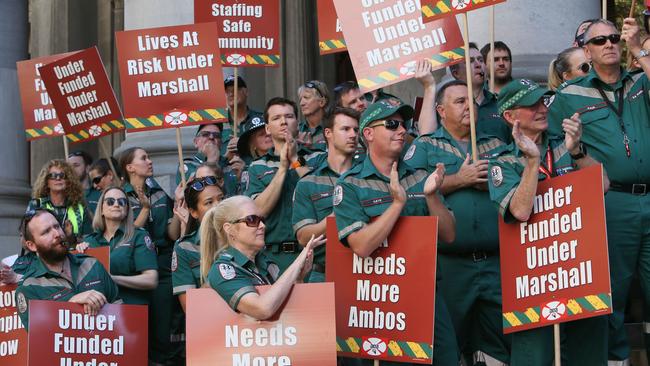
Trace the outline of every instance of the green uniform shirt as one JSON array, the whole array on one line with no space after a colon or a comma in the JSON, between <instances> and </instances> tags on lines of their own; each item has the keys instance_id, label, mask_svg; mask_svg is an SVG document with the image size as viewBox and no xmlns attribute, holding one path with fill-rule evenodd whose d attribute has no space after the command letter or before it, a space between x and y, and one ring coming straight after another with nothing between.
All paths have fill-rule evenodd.
<instances>
[{"instance_id":1,"label":"green uniform shirt","mask_svg":"<svg viewBox=\"0 0 650 366\"><path fill-rule=\"evenodd\" d=\"M622 69L620 80L612 87L599 79L593 68L586 76L572 80L560 86L549 111L549 131L558 135L563 135L561 124L564 118L568 118L576 112L580 113L583 128L581 140L587 147L589 155L603 164L611 181L620 184L650 183L650 82L644 73L631 74ZM631 156L627 158L621 127L616 113L605 102L595 86L600 86L615 108L618 106L618 91L623 89L623 109L622 118L629 141Z\"/></svg>"},{"instance_id":2,"label":"green uniform shirt","mask_svg":"<svg viewBox=\"0 0 650 366\"><path fill-rule=\"evenodd\" d=\"M259 252L255 258L255 263L233 247L228 247L221 252L212 266L208 275L208 281L210 285L228 304L232 309L236 311L240 300L246 293L256 292L254 286L270 284L274 283L277 279L279 272L279 267L274 263L268 259L264 252Z\"/></svg>"},{"instance_id":3,"label":"green uniform shirt","mask_svg":"<svg viewBox=\"0 0 650 366\"><path fill-rule=\"evenodd\" d=\"M227 150L227 146L233 136L234 124L230 111L228 109L227 113L228 123L224 123L218 124L222 130L222 138L221 155L225 157ZM263 113L248 108L247 110L248 112L246 117L243 121L239 123L238 128L238 137L242 135L243 130L243 126L250 122L252 119L257 118L264 119Z\"/></svg>"},{"instance_id":4,"label":"green uniform shirt","mask_svg":"<svg viewBox=\"0 0 650 366\"><path fill-rule=\"evenodd\" d=\"M366 157L363 161L355 166L339 178L334 195L334 209L339 239L343 244L348 245L347 236L363 228L374 217L381 216L393 201L389 188L390 180L377 171L370 158ZM401 186L405 189L408 197L407 202L399 216L425 216L430 215L423 191L424 184L429 175L425 169L414 169L402 162L398 166L398 173Z\"/></svg>"},{"instance_id":5,"label":"green uniform shirt","mask_svg":"<svg viewBox=\"0 0 650 366\"><path fill-rule=\"evenodd\" d=\"M94 216L102 191L92 188L91 188L86 191L85 197L88 211L91 215L91 217ZM92 232L92 228L91 227L91 231L87 232L88 233Z\"/></svg>"},{"instance_id":6,"label":"green uniform shirt","mask_svg":"<svg viewBox=\"0 0 650 366\"><path fill-rule=\"evenodd\" d=\"M145 195L149 198L151 207L149 213L149 220L143 228L149 233L156 247L163 248L170 247L171 244L167 236L167 226L172 221L173 215L173 201L158 184L153 178L147 178L145 186ZM137 218L142 208L135 191L132 185L128 182L123 186L126 193L133 213L133 217Z\"/></svg>"},{"instance_id":7,"label":"green uniform shirt","mask_svg":"<svg viewBox=\"0 0 650 366\"><path fill-rule=\"evenodd\" d=\"M85 234L84 229L92 228L92 218L87 215L85 206L79 203L76 207L70 206L67 203L63 206L56 206L51 202L49 197L42 197L44 198L31 199L29 203L26 211L41 209L46 209L52 212L63 228L66 220L70 221L73 229L73 233L78 236Z\"/></svg>"},{"instance_id":8,"label":"green uniform shirt","mask_svg":"<svg viewBox=\"0 0 650 366\"><path fill-rule=\"evenodd\" d=\"M21 254L16 260L12 266L12 270L17 274L24 275L34 261L38 259L35 253L27 250L25 250L24 254Z\"/></svg>"},{"instance_id":9,"label":"green uniform shirt","mask_svg":"<svg viewBox=\"0 0 650 366\"><path fill-rule=\"evenodd\" d=\"M238 185L237 178L228 163L228 161L222 154L219 161L219 166L221 167L224 177L224 196L229 197L238 194ZM187 181L195 174L197 169L206 161L205 155L199 153L189 158L185 158L184 162L185 177ZM176 177L176 185L180 184L181 178L180 170L178 170Z\"/></svg>"},{"instance_id":10,"label":"green uniform shirt","mask_svg":"<svg viewBox=\"0 0 650 366\"><path fill-rule=\"evenodd\" d=\"M293 214L292 219L293 229L296 234L302 228L308 225L316 224L332 213L333 209L333 194L339 175L330 168L326 158L315 170L302 177L295 188L293 202ZM314 263L325 265L325 245L317 247L314 251Z\"/></svg>"},{"instance_id":11,"label":"green uniform shirt","mask_svg":"<svg viewBox=\"0 0 650 366\"><path fill-rule=\"evenodd\" d=\"M70 265L72 282L60 274L50 271L39 258L33 262L19 284L16 294L19 315L25 327L28 328L29 300L42 300L67 301L75 295L91 290L95 290L104 294L109 303L115 302L118 298L118 288L104 268L102 264L93 257L79 254L67 254L66 259Z\"/></svg>"},{"instance_id":12,"label":"green uniform shirt","mask_svg":"<svg viewBox=\"0 0 650 366\"><path fill-rule=\"evenodd\" d=\"M299 134L299 138L305 142L305 147L313 151L327 151L327 142L324 136L324 130L321 124L317 125L315 128L311 128L306 120L300 122L298 126Z\"/></svg>"},{"instance_id":13,"label":"green uniform shirt","mask_svg":"<svg viewBox=\"0 0 650 366\"><path fill-rule=\"evenodd\" d=\"M469 253L479 250L493 251L498 250L498 213L490 198L489 192L470 188L462 188L445 195L445 200L454 212L456 219L456 238L452 246L440 246L440 253ZM426 170L432 173L436 168L436 163L444 163L447 175L457 174L467 155L463 149L442 125L436 132L424 135L415 140L405 160L413 168ZM486 135L479 134L477 138L477 146L479 159L488 160L497 156L507 145L498 138ZM468 141L467 152L471 155L471 142Z\"/></svg>"},{"instance_id":14,"label":"green uniform shirt","mask_svg":"<svg viewBox=\"0 0 650 366\"><path fill-rule=\"evenodd\" d=\"M91 234L86 235L84 239L92 248L106 246L110 246L110 274L115 275L130 276L137 275L146 270L158 270L157 257L153 243L146 230L139 228L135 230L132 238L127 242L121 242L124 234L123 228L119 228L111 240L107 241L102 232L97 231ZM118 285L120 298L127 304L141 304L145 305L149 304L149 291L145 290L138 290Z\"/></svg>"},{"instance_id":15,"label":"green uniform shirt","mask_svg":"<svg viewBox=\"0 0 650 366\"><path fill-rule=\"evenodd\" d=\"M201 287L200 264L200 229L197 230L178 239L174 246L174 251L172 255L172 271L173 295L185 294L187 290Z\"/></svg>"},{"instance_id":16,"label":"green uniform shirt","mask_svg":"<svg viewBox=\"0 0 650 366\"><path fill-rule=\"evenodd\" d=\"M506 122L498 113L498 104L496 94L492 93L488 90L487 85L483 87L484 101L479 105L478 112L478 119L476 124L477 134L493 136L498 138L502 141L509 143L512 141L511 129Z\"/></svg>"},{"instance_id":17,"label":"green uniform shirt","mask_svg":"<svg viewBox=\"0 0 650 366\"><path fill-rule=\"evenodd\" d=\"M509 211L510 202L521 179L525 165L525 159L521 152L513 142L504 149L498 157L490 160L489 167L488 181L491 200L497 205L499 212L503 217L506 222L515 222L516 220ZM558 176L566 174L576 169L573 159L572 160L562 138L549 137L545 133L541 147L541 166L546 167L550 171L552 176ZM549 147L552 153L553 167L546 166L545 154ZM539 181L546 179L546 175L540 172L538 176Z\"/></svg>"}]
</instances>

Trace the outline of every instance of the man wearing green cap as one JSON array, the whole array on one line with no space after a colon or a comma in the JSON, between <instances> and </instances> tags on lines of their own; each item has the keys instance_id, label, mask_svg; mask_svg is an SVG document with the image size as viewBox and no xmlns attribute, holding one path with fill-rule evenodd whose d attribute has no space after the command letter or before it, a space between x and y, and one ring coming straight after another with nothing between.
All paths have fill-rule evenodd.
<instances>
[{"instance_id":1,"label":"man wearing green cap","mask_svg":"<svg viewBox=\"0 0 650 366\"><path fill-rule=\"evenodd\" d=\"M580 141L582 133L581 121L577 113L562 121L562 128L566 135L563 139L552 137L547 134L547 104L553 92L545 90L531 80L519 79L509 83L501 90L499 100L499 112L509 124L513 126L513 142L495 159L490 160L488 181L491 199L497 205L499 212L507 223L524 222L528 220L531 214L538 181L565 174L598 163L588 155L583 145ZM565 340L562 355L569 365L607 365L607 316L598 316L562 324ZM530 330L513 333L510 366L529 365L550 366L553 362L553 327L543 327ZM604 179L606 191L609 182L605 173Z\"/></svg>"},{"instance_id":2,"label":"man wearing green cap","mask_svg":"<svg viewBox=\"0 0 650 366\"><path fill-rule=\"evenodd\" d=\"M438 217L439 239L446 242L453 242L455 234L455 222L453 214L449 211L438 191L444 177L445 171L443 164L438 164L436 170L430 174L424 169L415 170L399 160L406 137L405 121L413 117L413 109L396 98L388 98L372 104L366 110L361 117L360 128L368 149L368 157L340 177L335 188L333 201L339 240L361 257L369 257L389 235L400 216L421 216L430 215ZM445 304L441 296L436 296L435 313L435 335L433 357L435 365L457 365L459 361L455 335ZM413 245L426 245L421 242ZM392 364L383 361L383 365ZM372 217L377 219L370 223Z\"/></svg>"},{"instance_id":3,"label":"man wearing green cap","mask_svg":"<svg viewBox=\"0 0 650 366\"><path fill-rule=\"evenodd\" d=\"M594 158L603 164L611 180L610 191L605 197L612 294L614 312L610 317L609 340L609 360L612 365L629 365L630 348L624 323L626 305L632 279L637 272L642 284L644 303L644 326L646 353L650 357L650 226L647 221L650 216L650 98L648 91L650 87L650 50L642 50L639 40L639 29L634 19L625 19L622 35L611 22L604 20L595 20L586 31L584 49L593 66L587 75L561 85L549 113L551 132L561 134L559 121L575 113L579 113L584 130L583 141ZM627 43L628 52L636 58L643 67L643 72L629 73L622 68L620 59L622 47L621 40Z\"/></svg>"},{"instance_id":4,"label":"man wearing green cap","mask_svg":"<svg viewBox=\"0 0 650 366\"><path fill-rule=\"evenodd\" d=\"M413 168L433 171L438 163L443 163L447 174L440 190L456 217L456 240L450 245L442 245L439 250L438 265L442 280L438 282L439 292L450 306L449 310L455 329L460 350L472 364L479 362L494 365L508 364L510 353L509 337L504 337L502 329L502 303L500 273L498 223L498 213L491 201L487 189L488 159L495 157L506 145L503 141L478 129L477 137L478 161L471 161L470 118L468 88L464 81L454 80L441 86L436 96L438 112L442 126L434 132L420 136L405 155L405 161Z\"/></svg>"}]
</instances>

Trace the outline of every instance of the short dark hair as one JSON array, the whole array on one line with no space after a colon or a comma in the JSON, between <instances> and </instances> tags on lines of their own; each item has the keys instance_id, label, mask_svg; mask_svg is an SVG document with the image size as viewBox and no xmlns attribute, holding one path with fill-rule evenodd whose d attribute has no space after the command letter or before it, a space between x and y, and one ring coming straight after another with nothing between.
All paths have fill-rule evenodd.
<instances>
[{"instance_id":1,"label":"short dark hair","mask_svg":"<svg viewBox=\"0 0 650 366\"><path fill-rule=\"evenodd\" d=\"M277 105L288 105L292 107L295 115L297 119L298 117L298 109L296 103L289 99L282 97L274 97L269 100L266 105L264 112L264 120L268 122L269 122L269 118L268 111L272 106Z\"/></svg>"},{"instance_id":2,"label":"short dark hair","mask_svg":"<svg viewBox=\"0 0 650 366\"><path fill-rule=\"evenodd\" d=\"M76 157L82 157L86 166L90 166L93 162L94 159L93 159L91 155L86 152L82 150L78 150L72 152L68 154L67 158Z\"/></svg>"},{"instance_id":3,"label":"short dark hair","mask_svg":"<svg viewBox=\"0 0 650 366\"><path fill-rule=\"evenodd\" d=\"M20 233L25 241L33 241L34 237L31 231L28 226L30 221L34 218L42 214L47 213L51 215L57 219L55 214L51 211L45 208L40 207L33 210L28 210L23 217L20 224Z\"/></svg>"},{"instance_id":4,"label":"short dark hair","mask_svg":"<svg viewBox=\"0 0 650 366\"><path fill-rule=\"evenodd\" d=\"M507 51L508 55L508 56L512 61L512 56L510 48L503 42L501 41L496 41L495 40L494 45L495 50L498 50ZM490 51L490 43L487 43L480 51L483 57L486 61L487 64L487 56Z\"/></svg>"},{"instance_id":5,"label":"short dark hair","mask_svg":"<svg viewBox=\"0 0 650 366\"><path fill-rule=\"evenodd\" d=\"M460 67L464 67L465 63L463 62L459 63L457 63L449 66L449 69L450 73L456 72ZM469 49L475 49L480 52L480 51L476 43L474 42L469 42Z\"/></svg>"},{"instance_id":6,"label":"short dark hair","mask_svg":"<svg viewBox=\"0 0 650 366\"><path fill-rule=\"evenodd\" d=\"M101 175L105 175L107 172L111 170L107 159L103 158L94 162L90 167L89 171L97 170ZM115 178L120 178L122 177L117 160L112 157L110 157L113 166L116 170L116 172L119 176Z\"/></svg>"},{"instance_id":7,"label":"short dark hair","mask_svg":"<svg viewBox=\"0 0 650 366\"><path fill-rule=\"evenodd\" d=\"M436 94L436 105L440 105L444 99L445 93L447 89L448 88L454 86L463 86L467 87L467 83L461 80L455 79L443 84L439 89Z\"/></svg>"},{"instance_id":8,"label":"short dark hair","mask_svg":"<svg viewBox=\"0 0 650 366\"><path fill-rule=\"evenodd\" d=\"M342 96L346 94L352 90L359 89L359 84L355 81L346 81L341 83L334 87L333 91L334 93L334 99L337 107L342 107L342 99L341 101Z\"/></svg>"},{"instance_id":9,"label":"short dark hair","mask_svg":"<svg viewBox=\"0 0 650 366\"><path fill-rule=\"evenodd\" d=\"M334 126L334 121L336 116L340 115L344 115L354 119L358 122L360 118L360 113L354 109L342 107L336 107L331 113L326 116L322 123L322 127L332 130Z\"/></svg>"}]
</instances>

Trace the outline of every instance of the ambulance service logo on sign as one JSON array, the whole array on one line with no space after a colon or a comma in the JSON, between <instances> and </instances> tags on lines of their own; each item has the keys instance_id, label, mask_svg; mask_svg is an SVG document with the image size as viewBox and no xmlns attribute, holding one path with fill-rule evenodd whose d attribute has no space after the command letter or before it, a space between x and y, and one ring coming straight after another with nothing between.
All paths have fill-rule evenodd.
<instances>
[{"instance_id":1,"label":"ambulance service logo on sign","mask_svg":"<svg viewBox=\"0 0 650 366\"><path fill-rule=\"evenodd\" d=\"M471 4L471 0L452 0L452 7L457 10L461 10L466 8Z\"/></svg>"},{"instance_id":2,"label":"ambulance service logo on sign","mask_svg":"<svg viewBox=\"0 0 650 366\"><path fill-rule=\"evenodd\" d=\"M173 126L180 125L187 121L188 117L187 113L180 111L172 111L166 114L165 114L164 118L165 122Z\"/></svg>"},{"instance_id":3,"label":"ambulance service logo on sign","mask_svg":"<svg viewBox=\"0 0 650 366\"><path fill-rule=\"evenodd\" d=\"M385 341L379 338L371 337L369 338L365 338L362 345L363 351L367 354L371 356L379 356L385 353L387 349L387 345Z\"/></svg>"},{"instance_id":4,"label":"ambulance service logo on sign","mask_svg":"<svg viewBox=\"0 0 650 366\"><path fill-rule=\"evenodd\" d=\"M231 65L239 65L244 64L246 60L245 56L244 56L240 54L231 54L226 57L226 59L227 63Z\"/></svg>"},{"instance_id":5,"label":"ambulance service logo on sign","mask_svg":"<svg viewBox=\"0 0 650 366\"><path fill-rule=\"evenodd\" d=\"M553 321L562 318L566 313L566 307L564 303L560 301L551 301L542 307L541 314L543 318L548 321Z\"/></svg>"},{"instance_id":6,"label":"ambulance service logo on sign","mask_svg":"<svg viewBox=\"0 0 650 366\"><path fill-rule=\"evenodd\" d=\"M102 129L101 127L96 125L93 125L89 128L88 133L92 136L96 137L102 134Z\"/></svg>"}]
</instances>

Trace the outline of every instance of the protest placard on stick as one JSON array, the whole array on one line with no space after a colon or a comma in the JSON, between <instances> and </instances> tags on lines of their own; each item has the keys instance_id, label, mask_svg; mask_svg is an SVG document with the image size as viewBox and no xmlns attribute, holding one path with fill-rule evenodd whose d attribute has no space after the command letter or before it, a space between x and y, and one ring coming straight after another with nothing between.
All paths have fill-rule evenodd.
<instances>
[{"instance_id":1,"label":"protest placard on stick","mask_svg":"<svg viewBox=\"0 0 650 366\"><path fill-rule=\"evenodd\" d=\"M347 51L347 48L341 27L341 25L334 6L333 0L317 0L318 23L319 45L320 54L322 55Z\"/></svg>"}]
</instances>

